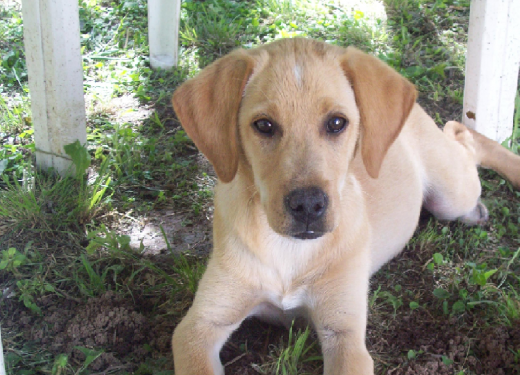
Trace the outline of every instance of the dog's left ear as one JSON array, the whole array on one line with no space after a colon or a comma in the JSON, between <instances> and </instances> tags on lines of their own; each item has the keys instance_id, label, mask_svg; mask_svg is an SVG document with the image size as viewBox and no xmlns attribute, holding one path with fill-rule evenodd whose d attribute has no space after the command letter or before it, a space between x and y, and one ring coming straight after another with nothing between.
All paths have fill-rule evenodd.
<instances>
[{"instance_id":1,"label":"dog's left ear","mask_svg":"<svg viewBox=\"0 0 520 375\"><path fill-rule=\"evenodd\" d=\"M413 84L411 83L382 61L353 47L348 47L341 63L343 69L353 88L361 119L361 149L363 162L368 173L372 178L377 178L384 158L388 150L399 134L416 100L416 90Z\"/></svg>"},{"instance_id":2,"label":"dog's left ear","mask_svg":"<svg viewBox=\"0 0 520 375\"><path fill-rule=\"evenodd\" d=\"M238 49L214 62L203 70L195 77L182 84L174 93L172 100L174 109L182 125L197 147L208 159L212 164L219 179L224 182L230 182L235 176L238 166L237 121L238 113L244 88L254 66L254 59L244 50Z\"/></svg>"}]
</instances>

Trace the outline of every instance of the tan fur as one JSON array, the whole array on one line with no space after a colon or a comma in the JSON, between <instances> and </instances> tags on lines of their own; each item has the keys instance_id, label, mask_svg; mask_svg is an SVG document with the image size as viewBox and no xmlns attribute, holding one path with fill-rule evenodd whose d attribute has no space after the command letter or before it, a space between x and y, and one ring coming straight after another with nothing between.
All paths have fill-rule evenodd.
<instances>
[{"instance_id":1,"label":"tan fur","mask_svg":"<svg viewBox=\"0 0 520 375\"><path fill-rule=\"evenodd\" d=\"M453 138L463 142L469 143L476 155L477 163L484 168L489 168L494 170L510 181L515 188L520 190L520 156L515 154L507 149L501 146L498 142L491 140L472 129L466 128L463 124L453 121L446 123L445 131L451 132Z\"/></svg>"},{"instance_id":2,"label":"tan fur","mask_svg":"<svg viewBox=\"0 0 520 375\"><path fill-rule=\"evenodd\" d=\"M177 104L175 108L178 117L184 119L183 124L188 134L213 164L216 172L221 181L228 182L232 180L236 172L238 161L236 138L236 119L241 99L241 93L251 72L253 65L253 61L249 55L243 51L238 50L219 60L200 73L198 79L188 81L175 92L173 99Z\"/></svg>"},{"instance_id":3,"label":"tan fur","mask_svg":"<svg viewBox=\"0 0 520 375\"><path fill-rule=\"evenodd\" d=\"M397 72L388 69L386 64L350 46L341 64L348 79L351 83L356 97L356 101L362 117L360 121L363 125L362 138L362 149L361 154L367 171L371 177L377 178L383 160L389 147L397 137L416 99L416 90L409 81L403 79Z\"/></svg>"},{"instance_id":4,"label":"tan fur","mask_svg":"<svg viewBox=\"0 0 520 375\"><path fill-rule=\"evenodd\" d=\"M247 316L259 315L285 324L300 313L309 318L317 332L324 355L324 374L329 375L373 375L373 363L365 345L369 276L400 251L413 234L423 204L441 219L462 219L472 225L486 219L487 212L479 201L480 187L476 166L481 160L495 160L482 155L488 144L466 129L442 132L415 101L416 91L411 84L382 62L353 48L345 49L306 39L286 39L249 51L239 50L215 62L179 88L173 96L173 105L186 131L214 166L220 181L215 190L214 249L191 308L174 333L172 342L176 375L204 375L225 373L219 358L219 351L229 336ZM319 239L296 239L302 225L287 205L291 192L317 186L329 202L319 221L321 233ZM326 121L336 116L348 119L349 125L342 133L331 134L326 131ZM272 137L260 134L252 124L258 119L267 119L277 126Z\"/></svg>"}]
</instances>

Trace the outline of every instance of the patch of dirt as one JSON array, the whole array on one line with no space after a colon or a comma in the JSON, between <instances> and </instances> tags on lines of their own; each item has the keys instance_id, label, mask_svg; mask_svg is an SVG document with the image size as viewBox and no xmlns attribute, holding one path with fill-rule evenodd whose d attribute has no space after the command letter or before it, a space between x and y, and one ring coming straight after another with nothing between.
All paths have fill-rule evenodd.
<instances>
[{"instance_id":1,"label":"patch of dirt","mask_svg":"<svg viewBox=\"0 0 520 375\"><path fill-rule=\"evenodd\" d=\"M500 325L497 321L492 328L486 328L486 317L476 309L467 314L455 316L443 314L441 303L434 295L435 281L428 277L425 266L437 249L431 248L408 247L372 279L372 287L375 291L380 285L387 290L394 290L394 286L398 284L405 290L411 291L413 295L401 294L403 305L393 316L389 305L387 311L379 311L376 307L370 312L367 333L367 345L376 362L379 374L406 375L452 375L463 371L464 374L495 375L520 374L520 359L518 355L520 348L520 327ZM421 300L421 308L414 310L408 308L410 302ZM422 216L420 227L425 225L430 215ZM415 351L415 358L407 358L410 350ZM392 279L386 279L387 275L392 275Z\"/></svg>"},{"instance_id":2,"label":"patch of dirt","mask_svg":"<svg viewBox=\"0 0 520 375\"><path fill-rule=\"evenodd\" d=\"M520 351L520 327L514 327L495 329L490 328L484 331L483 336L475 347L475 351L478 355L479 361L475 361L475 368L477 373L495 374L499 375L512 374L520 374L520 358L518 358Z\"/></svg>"},{"instance_id":3,"label":"patch of dirt","mask_svg":"<svg viewBox=\"0 0 520 375\"><path fill-rule=\"evenodd\" d=\"M433 119L437 121L435 114L438 113L439 117L442 122L441 124L443 128L445 123L451 120L462 121L462 109L460 104L453 99L449 97L443 97L437 101L432 100L426 97L421 93L418 98L418 102L423 108ZM446 86L452 85L454 90L458 87L450 82L446 82ZM456 82L459 82L458 78L453 80Z\"/></svg>"},{"instance_id":4,"label":"patch of dirt","mask_svg":"<svg viewBox=\"0 0 520 375\"><path fill-rule=\"evenodd\" d=\"M161 230L161 226L166 235L166 238L174 251L178 252L183 251L188 251L192 254L199 255L209 254L212 246L212 239L211 218L202 218L196 223L192 223L190 215L185 214L169 209L151 211L146 218L139 220L134 220L128 221L118 228L121 234L129 235L131 240L130 245L133 249L139 249L142 243L146 250L146 255L163 254L168 252L167 242Z\"/></svg>"},{"instance_id":5,"label":"patch of dirt","mask_svg":"<svg viewBox=\"0 0 520 375\"><path fill-rule=\"evenodd\" d=\"M137 124L150 117L153 112L151 106L141 104L133 95L125 94L119 97L109 97L113 93L109 90L102 90L96 93L96 96L90 95L86 95L85 99L86 103L86 108L91 110L90 115L97 113L110 116L113 121L123 124L124 123L128 123Z\"/></svg>"},{"instance_id":6,"label":"patch of dirt","mask_svg":"<svg viewBox=\"0 0 520 375\"><path fill-rule=\"evenodd\" d=\"M66 353L73 364L83 364L86 355L77 347L96 350L104 351L89 368L94 372L119 371L135 372L145 361L159 363L159 358L168 359L161 365L161 370L173 370L170 342L172 331L191 301L180 295L174 301L178 306L172 307L171 296L164 293L153 297L140 293L139 288L130 285L133 295L125 297L110 291L98 297L85 300L67 296L48 295L36 301L42 310L42 316L34 315L13 298L6 297L2 326L4 337L22 336L24 342L33 342L56 355ZM377 374L402 375L452 375L464 370L465 374L492 375L520 374L520 364L516 355L520 350L520 327L495 326L486 328L477 311L456 318L442 314L442 309L418 309L400 308L394 316L380 301L370 312L367 333L367 345L375 360ZM221 352L221 359L226 368L226 374L251 375L260 373L251 364L262 365L271 359L272 346L289 340L286 328L272 326L255 319L249 319L234 333ZM426 276L422 268L432 256L433 249L409 248L385 267L387 272L379 272L372 280L373 290L381 286L390 291L396 283L415 294L408 298L403 293L403 306L407 306L411 300L420 300L422 304L435 304L432 294L435 283ZM176 229L179 224L170 219L169 211L158 212L154 219ZM164 263L169 256L153 254L147 257L158 265ZM207 236L192 248L207 249L212 245ZM179 234L171 240L185 247L187 243ZM209 228L196 226L185 229L186 233ZM416 358L408 359L408 350L415 350ZM323 369L314 367L308 373L319 374Z\"/></svg>"},{"instance_id":7,"label":"patch of dirt","mask_svg":"<svg viewBox=\"0 0 520 375\"><path fill-rule=\"evenodd\" d=\"M235 375L256 375L259 373L250 365L253 363L260 364L264 362L269 353L269 344L278 343L281 337L287 336L287 330L282 327L273 326L254 318L245 320L239 329L235 331L223 348L220 354L221 360L224 365L226 370L226 374Z\"/></svg>"},{"instance_id":8,"label":"patch of dirt","mask_svg":"<svg viewBox=\"0 0 520 375\"><path fill-rule=\"evenodd\" d=\"M377 345L379 350L383 350L395 353L392 364L394 368L386 373L394 375L451 375L464 369L471 370L473 374L504 375L509 374L520 374L520 363L513 352L520 350L520 329L516 327L507 327L501 326L479 332L472 332L468 321L463 323L454 319L433 319L427 312L416 311L411 315L399 316L393 329L386 332L379 338L374 329L369 335L369 340L379 341L383 339L387 345ZM417 357L409 360L402 352L412 349L417 353Z\"/></svg>"},{"instance_id":9,"label":"patch of dirt","mask_svg":"<svg viewBox=\"0 0 520 375\"><path fill-rule=\"evenodd\" d=\"M103 353L90 365L89 370L102 371L109 369L135 370L147 357L170 356L170 342L175 320L159 315L149 315L146 308L152 301L139 303L110 291L97 298L91 298L86 303L80 300L60 299L53 295L38 301L42 311L42 316L36 316L25 309L3 321L3 329L19 331L26 342L32 342L56 354L67 354L72 362L81 363L85 362L85 354L78 348L103 349Z\"/></svg>"}]
</instances>

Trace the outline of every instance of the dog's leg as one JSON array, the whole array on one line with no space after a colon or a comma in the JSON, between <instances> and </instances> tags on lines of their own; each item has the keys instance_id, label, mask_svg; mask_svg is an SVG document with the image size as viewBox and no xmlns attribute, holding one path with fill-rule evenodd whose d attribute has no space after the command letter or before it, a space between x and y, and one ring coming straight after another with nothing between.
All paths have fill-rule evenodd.
<instances>
[{"instance_id":1,"label":"dog's leg","mask_svg":"<svg viewBox=\"0 0 520 375\"><path fill-rule=\"evenodd\" d=\"M201 281L193 304L185 317L175 329L172 340L175 369L175 375L224 375L224 370L219 357L220 350L232 332L238 328L255 304L255 299L258 295L245 285L239 283L210 262L208 268Z\"/></svg>"},{"instance_id":2,"label":"dog's leg","mask_svg":"<svg viewBox=\"0 0 520 375\"><path fill-rule=\"evenodd\" d=\"M504 147L497 142L490 139L472 129L468 128L462 124L454 121L451 121L446 124L445 131L450 133L453 138L467 143L471 143L475 151L476 160L477 164L484 168L492 169L510 181L515 188L520 190L520 157Z\"/></svg>"},{"instance_id":3,"label":"dog's leg","mask_svg":"<svg viewBox=\"0 0 520 375\"><path fill-rule=\"evenodd\" d=\"M436 129L427 129L429 133L426 138L432 140L434 145L430 152L436 154L429 158L428 172L428 186L425 196L424 206L440 220L454 220L458 219L469 225L481 224L488 220L488 212L485 206L480 201L481 187L477 169L478 155L475 142L470 132L460 130L456 122L448 122L442 133Z\"/></svg>"},{"instance_id":4,"label":"dog's leg","mask_svg":"<svg viewBox=\"0 0 520 375\"><path fill-rule=\"evenodd\" d=\"M368 249L366 251L338 266L336 270L332 270L326 274L324 278L315 283L311 291L311 298L314 302L311 308L311 318L319 337L322 349L324 361L324 375L374 375L373 361L367 350L365 342L365 335L367 319L367 303L369 272Z\"/></svg>"}]
</instances>

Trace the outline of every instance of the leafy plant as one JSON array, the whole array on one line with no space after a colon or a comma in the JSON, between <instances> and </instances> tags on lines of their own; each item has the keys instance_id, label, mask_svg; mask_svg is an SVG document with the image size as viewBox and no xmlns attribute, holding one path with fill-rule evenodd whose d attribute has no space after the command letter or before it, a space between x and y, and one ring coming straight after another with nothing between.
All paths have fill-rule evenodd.
<instances>
[{"instance_id":1,"label":"leafy plant","mask_svg":"<svg viewBox=\"0 0 520 375\"><path fill-rule=\"evenodd\" d=\"M517 91L515 99L515 111L513 121L513 130L511 136L502 142L503 146L508 148L515 153L520 154L520 142L517 141L520 140L520 91Z\"/></svg>"},{"instance_id":2,"label":"leafy plant","mask_svg":"<svg viewBox=\"0 0 520 375\"><path fill-rule=\"evenodd\" d=\"M75 167L76 173L76 177L78 178L82 177L87 169L91 163L91 158L86 148L80 144L81 143L77 140L70 144L64 146L65 153L70 156Z\"/></svg>"},{"instance_id":3,"label":"leafy plant","mask_svg":"<svg viewBox=\"0 0 520 375\"><path fill-rule=\"evenodd\" d=\"M470 280L471 283L478 285L482 287L485 286L488 281L488 279L498 271L497 269L493 269L489 270L487 268L487 264L485 263L478 265L474 263L467 263L467 266L472 270Z\"/></svg>"},{"instance_id":4,"label":"leafy plant","mask_svg":"<svg viewBox=\"0 0 520 375\"><path fill-rule=\"evenodd\" d=\"M9 248L9 249L1 251L2 256L0 262L0 270L5 270L14 274L14 275L19 277L20 273L18 272L18 268L23 265L28 263L28 258L23 254L19 252L14 248Z\"/></svg>"},{"instance_id":5,"label":"leafy plant","mask_svg":"<svg viewBox=\"0 0 520 375\"><path fill-rule=\"evenodd\" d=\"M100 228L97 230L89 232L87 236L89 243L86 249L88 254L93 255L99 248L105 248L109 252L120 252L131 251L130 244L131 238L127 235L119 235L112 231L108 230L103 223ZM142 251L144 247L141 242L140 250Z\"/></svg>"},{"instance_id":6,"label":"leafy plant","mask_svg":"<svg viewBox=\"0 0 520 375\"><path fill-rule=\"evenodd\" d=\"M104 350L98 350L86 348L85 347L75 346L74 348L79 351L84 355L85 355L85 359L81 367L77 372L79 374L87 374L86 370L87 370L88 366L104 353Z\"/></svg>"},{"instance_id":7,"label":"leafy plant","mask_svg":"<svg viewBox=\"0 0 520 375\"><path fill-rule=\"evenodd\" d=\"M35 296L40 296L48 292L52 293L56 293L54 286L40 277L36 277L32 279L26 279L18 280L16 284L17 288L18 288L19 300L23 302L25 306L35 313L37 314L41 314L41 309L37 305L35 301Z\"/></svg>"},{"instance_id":8,"label":"leafy plant","mask_svg":"<svg viewBox=\"0 0 520 375\"><path fill-rule=\"evenodd\" d=\"M84 253L80 257L81 267L74 271L75 273L74 279L82 294L91 297L100 295L107 291L109 283L109 275L112 274L112 280L117 288L117 279L119 274L124 270L124 266L120 264L115 264L105 267L101 271L99 266L97 266L95 262L91 262Z\"/></svg>"},{"instance_id":9,"label":"leafy plant","mask_svg":"<svg viewBox=\"0 0 520 375\"><path fill-rule=\"evenodd\" d=\"M61 375L64 370L66 369L68 362L68 356L65 354L60 354L55 358L54 363L50 373L53 375Z\"/></svg>"}]
</instances>

